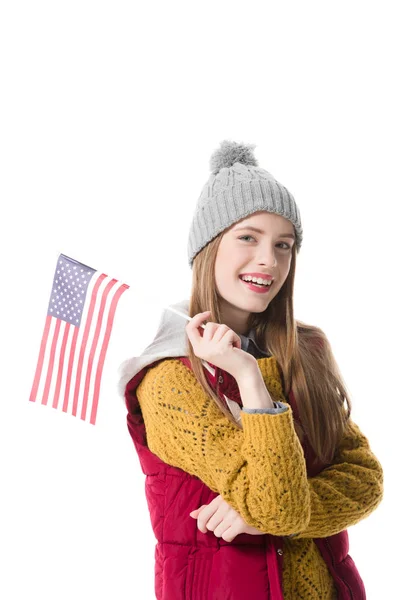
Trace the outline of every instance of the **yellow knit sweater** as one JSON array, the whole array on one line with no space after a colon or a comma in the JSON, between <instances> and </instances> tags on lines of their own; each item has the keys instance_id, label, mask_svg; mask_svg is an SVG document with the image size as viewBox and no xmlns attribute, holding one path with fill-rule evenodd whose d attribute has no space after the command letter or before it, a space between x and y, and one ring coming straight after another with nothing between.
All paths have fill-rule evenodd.
<instances>
[{"instance_id":1,"label":"yellow knit sweater","mask_svg":"<svg viewBox=\"0 0 400 600\"><path fill-rule=\"evenodd\" d=\"M137 388L137 396L143 415L149 449L166 463L196 476L234 508L248 524L266 533L278 536L297 535L284 539L283 586L285 600L302 598L331 600L336 597L332 577L312 538L333 535L364 519L379 505L383 495L383 473L381 465L370 449L369 443L356 424L351 420L331 465L316 476L308 478L303 450L295 430L292 410L284 395L277 363L275 357L264 357L256 359L267 388L288 405L289 409L279 414L241 413L243 431L229 421L216 405L212 398L205 394L192 371L176 359L165 359L150 368Z\"/></svg>"}]
</instances>

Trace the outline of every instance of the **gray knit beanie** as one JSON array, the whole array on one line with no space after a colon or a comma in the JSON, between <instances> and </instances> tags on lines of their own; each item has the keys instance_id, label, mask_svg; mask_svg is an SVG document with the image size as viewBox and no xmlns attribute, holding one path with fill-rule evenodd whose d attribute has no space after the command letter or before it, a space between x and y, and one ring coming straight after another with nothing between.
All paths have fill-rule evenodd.
<instances>
[{"instance_id":1,"label":"gray knit beanie","mask_svg":"<svg viewBox=\"0 0 400 600\"><path fill-rule=\"evenodd\" d=\"M301 246L303 234L299 210L291 193L268 172L260 167L253 153L255 146L224 140L218 149L213 152L210 162L211 175L202 190L197 203L189 234L187 249L190 269L197 253L221 232L236 222L253 213L262 210L280 215L291 221L295 229L297 254Z\"/></svg>"}]
</instances>

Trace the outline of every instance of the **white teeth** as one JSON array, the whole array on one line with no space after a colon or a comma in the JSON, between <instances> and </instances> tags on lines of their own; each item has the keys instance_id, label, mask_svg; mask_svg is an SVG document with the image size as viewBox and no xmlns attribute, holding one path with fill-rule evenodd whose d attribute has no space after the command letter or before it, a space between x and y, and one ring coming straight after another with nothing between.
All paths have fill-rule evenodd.
<instances>
[{"instance_id":1,"label":"white teeth","mask_svg":"<svg viewBox=\"0 0 400 600\"><path fill-rule=\"evenodd\" d=\"M245 276L241 277L242 280L266 285L270 285L272 284L272 280L270 280L259 278L248 276Z\"/></svg>"}]
</instances>

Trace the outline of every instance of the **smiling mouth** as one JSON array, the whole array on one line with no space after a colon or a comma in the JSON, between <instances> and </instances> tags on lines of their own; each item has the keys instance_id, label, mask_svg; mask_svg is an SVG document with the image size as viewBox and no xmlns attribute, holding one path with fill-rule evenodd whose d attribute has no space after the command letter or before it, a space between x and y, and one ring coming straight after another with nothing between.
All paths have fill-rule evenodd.
<instances>
[{"instance_id":1,"label":"smiling mouth","mask_svg":"<svg viewBox=\"0 0 400 600\"><path fill-rule=\"evenodd\" d=\"M273 282L269 285L258 284L251 281L246 281L242 279L239 276L239 278L247 287L256 292L261 293L268 293L273 284Z\"/></svg>"},{"instance_id":2,"label":"smiling mouth","mask_svg":"<svg viewBox=\"0 0 400 600\"><path fill-rule=\"evenodd\" d=\"M267 287L272 287L274 280L270 281L272 282L268 284L260 284L255 282L251 280L246 280L239 276L239 279L245 283L246 283L259 286L260 287L266 288Z\"/></svg>"}]
</instances>

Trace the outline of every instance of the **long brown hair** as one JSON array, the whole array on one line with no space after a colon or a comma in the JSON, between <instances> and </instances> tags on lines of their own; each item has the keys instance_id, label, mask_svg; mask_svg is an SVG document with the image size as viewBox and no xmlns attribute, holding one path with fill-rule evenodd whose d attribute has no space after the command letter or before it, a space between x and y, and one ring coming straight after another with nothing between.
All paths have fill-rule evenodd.
<instances>
[{"instance_id":1,"label":"long brown hair","mask_svg":"<svg viewBox=\"0 0 400 600\"><path fill-rule=\"evenodd\" d=\"M296 244L293 244L291 266L283 286L264 312L260 313L251 313L248 322L249 330L254 327L256 341L258 346L275 357L281 374L283 391L286 399L292 389L296 400L302 427L295 422L297 434L303 429L317 457L324 463L330 463L349 419L352 408L347 389L327 338L321 329L294 319L293 308L293 296L296 261ZM223 231L198 253L194 259L192 287L189 305L189 317L210 309L209 321L221 323L219 300L215 284L215 265L218 249L224 233ZM237 423L232 414L208 383L201 360L194 354L192 345L187 338L187 351L195 375L206 394L210 395L222 411L232 423L242 428L241 424ZM343 411L345 399L347 403L347 412Z\"/></svg>"}]
</instances>

